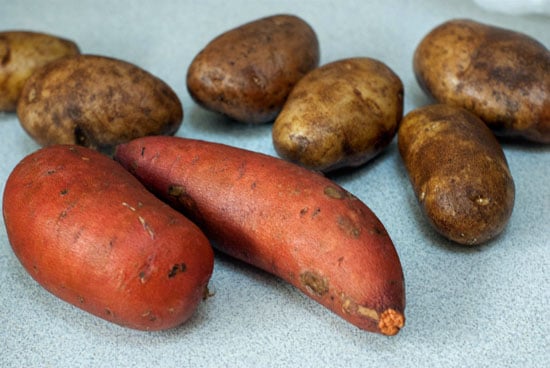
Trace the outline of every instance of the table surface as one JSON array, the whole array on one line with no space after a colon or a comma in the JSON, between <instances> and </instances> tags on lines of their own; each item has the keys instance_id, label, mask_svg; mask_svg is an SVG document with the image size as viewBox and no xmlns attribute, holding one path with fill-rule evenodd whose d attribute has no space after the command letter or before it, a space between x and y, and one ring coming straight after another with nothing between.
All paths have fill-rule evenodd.
<instances>
[{"instance_id":1,"label":"table surface","mask_svg":"<svg viewBox=\"0 0 550 368\"><path fill-rule=\"evenodd\" d=\"M516 201L512 217L502 235L485 245L465 249L441 238L424 220L413 193L394 141L380 157L355 170L330 177L366 203L384 223L398 250L405 276L407 297L406 326L397 336L388 337L359 330L276 277L218 254L210 286L215 295L203 302L188 323L169 331L149 333L126 329L96 318L62 301L45 291L27 274L11 250L3 223L0 229L0 367L135 367L144 366L181 367L326 367L376 366L389 367L543 367L550 361L550 186L550 147L509 141L502 143L516 186ZM258 1L125 1L41 1L1 1L0 24L3 29L28 29L56 34L76 41L84 53L107 55L132 62L165 80L178 94L186 111L183 125L176 135L215 141L276 155L271 142L271 124L252 126L233 122L199 107L191 99L184 84L188 65L203 46L219 33L254 19L278 13L291 13L302 17L316 30L321 47L321 64L352 56L369 56L383 61L401 77L405 87L405 112L430 102L416 84L412 70L412 54L420 39L435 25L454 17L467 17L528 33L550 46L550 17L538 14L513 15L488 11L469 1L296 1L292 0ZM21 158L39 148L20 127L16 114L0 113L0 181L3 189L6 178Z\"/></svg>"}]
</instances>

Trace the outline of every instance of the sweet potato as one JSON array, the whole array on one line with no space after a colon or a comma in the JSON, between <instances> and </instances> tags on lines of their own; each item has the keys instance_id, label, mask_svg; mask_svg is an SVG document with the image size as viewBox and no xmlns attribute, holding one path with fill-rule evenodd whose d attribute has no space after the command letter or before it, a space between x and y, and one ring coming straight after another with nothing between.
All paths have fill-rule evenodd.
<instances>
[{"instance_id":1,"label":"sweet potato","mask_svg":"<svg viewBox=\"0 0 550 368\"><path fill-rule=\"evenodd\" d=\"M383 224L363 202L327 178L299 166L274 157L221 144L175 137L143 137L118 146L115 151L115 158L158 196L186 214L202 228L219 250L271 273L287 281L312 298L359 328L388 335L396 334L404 324L405 293L402 269L397 252Z\"/></svg>"},{"instance_id":2,"label":"sweet potato","mask_svg":"<svg viewBox=\"0 0 550 368\"><path fill-rule=\"evenodd\" d=\"M91 149L85 147L53 145L39 150L23 159L13 170L6 183L3 199L3 214L8 237L14 252L30 275L43 287L63 300L106 320L131 328L143 330L162 330L179 325L190 317L200 302L213 270L213 251L207 238L197 226L149 192L131 175L113 160Z\"/></svg>"}]
</instances>

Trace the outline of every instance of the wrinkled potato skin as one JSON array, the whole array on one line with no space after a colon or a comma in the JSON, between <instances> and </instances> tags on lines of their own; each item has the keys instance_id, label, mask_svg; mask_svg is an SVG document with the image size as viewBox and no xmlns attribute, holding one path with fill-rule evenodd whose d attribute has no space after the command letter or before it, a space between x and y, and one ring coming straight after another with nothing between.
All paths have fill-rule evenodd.
<instances>
[{"instance_id":1,"label":"wrinkled potato skin","mask_svg":"<svg viewBox=\"0 0 550 368\"><path fill-rule=\"evenodd\" d=\"M40 144L44 146L54 144L77 144L108 153L112 151L116 145L138 137L149 135L170 135L175 133L181 124L183 117L183 111L180 100L175 93L166 83L144 70L132 64L120 60L94 55L79 55L50 63L33 74L24 86L17 110L19 119L24 129Z\"/></svg>"},{"instance_id":2,"label":"wrinkled potato skin","mask_svg":"<svg viewBox=\"0 0 550 368\"><path fill-rule=\"evenodd\" d=\"M187 88L195 102L207 109L223 114L235 120L252 124L268 123L274 120L295 83L308 72L318 66L320 55L318 39L313 29L300 18L290 15L276 15L250 22L221 34L209 43L194 59L189 67L187 75Z\"/></svg>"},{"instance_id":3,"label":"wrinkled potato skin","mask_svg":"<svg viewBox=\"0 0 550 368\"><path fill-rule=\"evenodd\" d=\"M485 242L502 232L512 213L515 194L515 186L502 149L492 132L477 116L462 108L442 104L423 107L412 111L404 117L398 132L398 147L417 198L423 211L436 230L449 239L464 245L473 245Z\"/></svg>"},{"instance_id":4,"label":"wrinkled potato skin","mask_svg":"<svg viewBox=\"0 0 550 368\"><path fill-rule=\"evenodd\" d=\"M336 61L325 65L307 74L294 88L273 126L273 143L277 152L281 157L311 169L325 172L344 167L353 167L363 164L377 155L390 143L396 133L403 114L404 89L400 78L382 62L368 58L352 58Z\"/></svg>"},{"instance_id":5,"label":"wrinkled potato skin","mask_svg":"<svg viewBox=\"0 0 550 368\"><path fill-rule=\"evenodd\" d=\"M50 62L66 56L76 55L80 53L78 46L72 41L47 34L28 31L6 31L0 33L0 111L12 112L16 110L17 102L25 82L35 70Z\"/></svg>"},{"instance_id":6,"label":"wrinkled potato skin","mask_svg":"<svg viewBox=\"0 0 550 368\"><path fill-rule=\"evenodd\" d=\"M550 143L550 52L545 46L529 36L509 30L479 23L474 21L460 19L443 23L428 33L418 46L414 55L414 69L418 82L425 91L437 101L466 108L482 118L495 134L503 136L518 136L535 142Z\"/></svg>"}]
</instances>

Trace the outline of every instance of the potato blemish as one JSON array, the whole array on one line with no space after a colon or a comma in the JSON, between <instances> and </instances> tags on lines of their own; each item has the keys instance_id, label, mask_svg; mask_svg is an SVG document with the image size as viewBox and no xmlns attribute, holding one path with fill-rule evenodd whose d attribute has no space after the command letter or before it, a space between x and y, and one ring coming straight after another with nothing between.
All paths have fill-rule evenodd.
<instances>
[{"instance_id":1,"label":"potato blemish","mask_svg":"<svg viewBox=\"0 0 550 368\"><path fill-rule=\"evenodd\" d=\"M186 188L177 184L173 184L168 187L168 195L177 199L179 203L183 208L185 210L191 210L196 211L196 205L195 201L192 196L188 194Z\"/></svg>"},{"instance_id":2,"label":"potato blemish","mask_svg":"<svg viewBox=\"0 0 550 368\"><path fill-rule=\"evenodd\" d=\"M309 292L318 296L322 296L327 293L329 289L328 280L325 278L311 271L306 271L300 274L300 282Z\"/></svg>"},{"instance_id":3,"label":"potato blemish","mask_svg":"<svg viewBox=\"0 0 550 368\"><path fill-rule=\"evenodd\" d=\"M379 316L376 310L358 304L349 298L342 294L343 301L342 306L343 311L350 314L357 314L374 320L379 321Z\"/></svg>"},{"instance_id":4,"label":"potato blemish","mask_svg":"<svg viewBox=\"0 0 550 368\"><path fill-rule=\"evenodd\" d=\"M345 194L340 190L337 189L337 188L330 186L328 186L324 188L324 194L329 197L335 199L341 199L345 198Z\"/></svg>"},{"instance_id":5,"label":"potato blemish","mask_svg":"<svg viewBox=\"0 0 550 368\"><path fill-rule=\"evenodd\" d=\"M344 216L339 216L337 220L338 221L338 225L346 234L346 235L350 236L354 238L358 238L360 235L361 231L360 227L356 226L352 220L348 217Z\"/></svg>"},{"instance_id":6,"label":"potato blemish","mask_svg":"<svg viewBox=\"0 0 550 368\"><path fill-rule=\"evenodd\" d=\"M138 217L138 218L144 229L149 235L152 238L150 239L154 239L155 238L155 234L152 228L146 221L143 217L139 216Z\"/></svg>"},{"instance_id":7,"label":"potato blemish","mask_svg":"<svg viewBox=\"0 0 550 368\"><path fill-rule=\"evenodd\" d=\"M179 273L184 273L187 269L187 267L185 263L181 263L179 264L174 264L168 274L168 278L172 278L176 276Z\"/></svg>"}]
</instances>

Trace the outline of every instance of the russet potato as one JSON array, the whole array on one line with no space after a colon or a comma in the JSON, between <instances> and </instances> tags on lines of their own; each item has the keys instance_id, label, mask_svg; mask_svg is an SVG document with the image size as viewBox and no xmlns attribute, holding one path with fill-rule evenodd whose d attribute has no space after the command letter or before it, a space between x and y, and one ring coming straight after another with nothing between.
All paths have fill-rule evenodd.
<instances>
[{"instance_id":1,"label":"russet potato","mask_svg":"<svg viewBox=\"0 0 550 368\"><path fill-rule=\"evenodd\" d=\"M466 19L454 19L441 24L433 29L421 40L414 54L414 70L420 86L438 102L466 108L480 117L498 136L515 136L535 142L550 143L550 51L542 44L528 35L502 28Z\"/></svg>"},{"instance_id":2,"label":"russet potato","mask_svg":"<svg viewBox=\"0 0 550 368\"><path fill-rule=\"evenodd\" d=\"M300 80L292 91L273 126L272 133L273 143L277 152L281 157L311 169L325 172L344 167L354 167L365 163L377 155L388 146L394 137L403 114L404 87L400 79L386 64L372 58L358 57L335 61L313 70Z\"/></svg>"},{"instance_id":3,"label":"russet potato","mask_svg":"<svg viewBox=\"0 0 550 368\"><path fill-rule=\"evenodd\" d=\"M7 111L12 112L16 110L17 102L24 84L29 77L40 67L50 62L66 56L76 55L80 53L78 46L72 41L48 34L29 31L8 31L0 32L0 111Z\"/></svg>"},{"instance_id":4,"label":"russet potato","mask_svg":"<svg viewBox=\"0 0 550 368\"><path fill-rule=\"evenodd\" d=\"M503 231L512 213L515 196L515 185L502 148L492 132L477 116L465 109L442 104L421 107L411 111L404 117L398 132L398 147L414 191L420 205L427 218L437 231L450 240L465 245L475 245L489 241Z\"/></svg>"},{"instance_id":5,"label":"russet potato","mask_svg":"<svg viewBox=\"0 0 550 368\"><path fill-rule=\"evenodd\" d=\"M110 153L116 145L138 137L149 135L170 135L175 133L182 123L183 111L181 103L177 95L165 82L135 65L125 61L104 56L90 55L78 55L52 62L36 71L25 84L18 104L17 113L21 124L31 137L44 146L54 144L76 144Z\"/></svg>"},{"instance_id":6,"label":"russet potato","mask_svg":"<svg viewBox=\"0 0 550 368\"><path fill-rule=\"evenodd\" d=\"M281 14L258 19L225 32L214 39L196 55L188 69L187 76L187 88L194 101L205 108L225 115L234 120L246 123L255 124L265 123L273 121L296 82L319 63L320 53L318 39L312 27L299 17L293 15Z\"/></svg>"}]
</instances>

